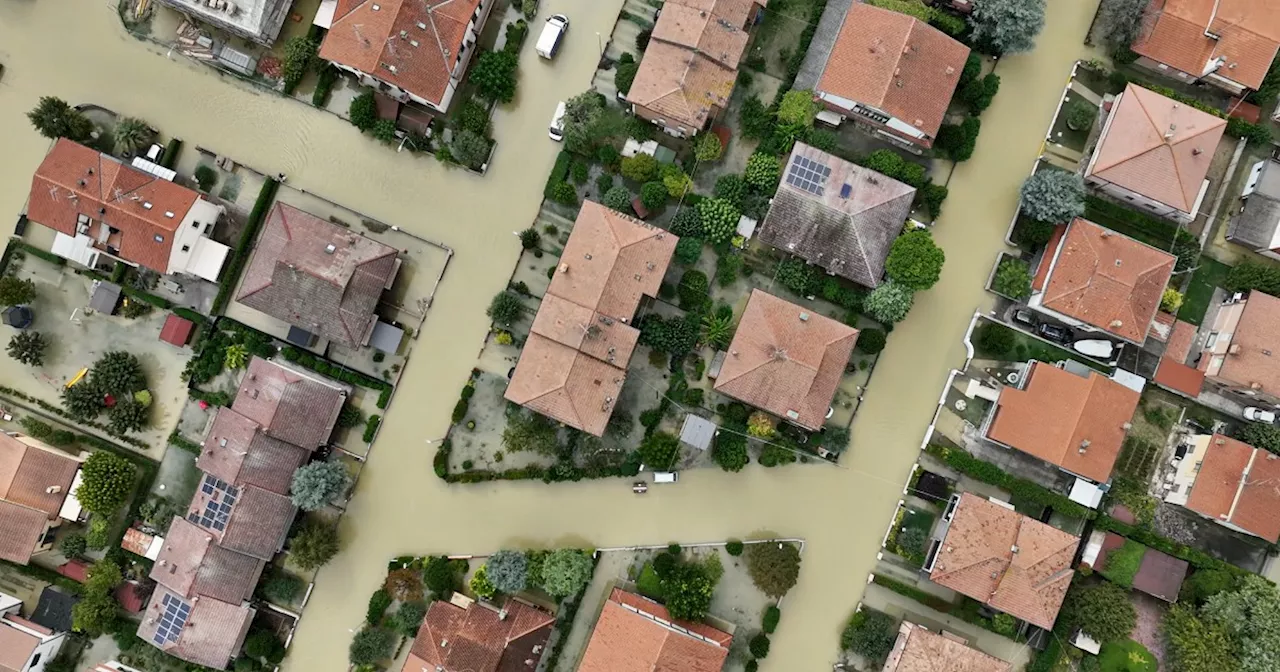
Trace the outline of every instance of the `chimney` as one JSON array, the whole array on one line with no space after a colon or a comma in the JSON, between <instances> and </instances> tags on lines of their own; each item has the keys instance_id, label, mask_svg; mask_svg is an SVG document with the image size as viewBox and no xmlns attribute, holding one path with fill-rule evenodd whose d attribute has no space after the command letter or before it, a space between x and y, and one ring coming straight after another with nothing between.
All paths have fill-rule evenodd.
<instances>
[{"instance_id":1,"label":"chimney","mask_svg":"<svg viewBox=\"0 0 1280 672\"><path fill-rule=\"evenodd\" d=\"M1193 156L1198 156L1202 154L1202 150L1198 147L1194 148L1193 148L1192 152Z\"/></svg>"},{"instance_id":2,"label":"chimney","mask_svg":"<svg viewBox=\"0 0 1280 672\"><path fill-rule=\"evenodd\" d=\"M1228 354L1235 355L1239 355L1242 349L1239 344L1233 343L1228 348Z\"/></svg>"},{"instance_id":3,"label":"chimney","mask_svg":"<svg viewBox=\"0 0 1280 672\"><path fill-rule=\"evenodd\" d=\"M1122 320L1117 319L1112 321L1108 326L1113 329L1117 329L1123 326Z\"/></svg>"},{"instance_id":4,"label":"chimney","mask_svg":"<svg viewBox=\"0 0 1280 672\"><path fill-rule=\"evenodd\" d=\"M1088 439L1085 439L1080 442L1080 445L1078 451L1081 454L1085 454L1091 443Z\"/></svg>"}]
</instances>

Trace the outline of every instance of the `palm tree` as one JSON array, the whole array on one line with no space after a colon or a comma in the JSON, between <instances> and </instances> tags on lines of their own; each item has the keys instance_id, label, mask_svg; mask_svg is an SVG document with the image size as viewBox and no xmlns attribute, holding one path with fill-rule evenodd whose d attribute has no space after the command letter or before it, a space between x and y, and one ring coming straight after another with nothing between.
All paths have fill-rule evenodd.
<instances>
[{"instance_id":1,"label":"palm tree","mask_svg":"<svg viewBox=\"0 0 1280 672\"><path fill-rule=\"evenodd\" d=\"M116 149L123 154L135 154L151 140L152 134L148 124L140 119L133 117L122 117L117 123L114 130Z\"/></svg>"},{"instance_id":2,"label":"palm tree","mask_svg":"<svg viewBox=\"0 0 1280 672\"><path fill-rule=\"evenodd\" d=\"M733 333L732 324L732 315L725 316L720 314L704 316L702 323L702 342L717 348L724 348L731 342Z\"/></svg>"}]
</instances>

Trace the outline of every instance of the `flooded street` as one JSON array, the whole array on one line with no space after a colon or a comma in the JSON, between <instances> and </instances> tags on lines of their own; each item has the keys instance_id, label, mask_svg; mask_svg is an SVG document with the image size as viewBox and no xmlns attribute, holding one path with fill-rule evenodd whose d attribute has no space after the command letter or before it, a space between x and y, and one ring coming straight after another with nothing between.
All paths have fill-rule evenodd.
<instances>
[{"instance_id":1,"label":"flooded street","mask_svg":"<svg viewBox=\"0 0 1280 672\"><path fill-rule=\"evenodd\" d=\"M432 474L433 440L441 437L489 323L483 312L491 296L503 286L520 248L514 235L534 218L558 145L548 140L545 129L557 102L583 89L593 76L598 32L608 36L622 0L544 0L542 15L563 11L574 24L554 64L538 59L526 42L516 106L495 116L496 164L485 179L444 167L432 158L397 154L331 115L229 81L125 34L111 4L78 0L5 0L0 5L0 123L5 128L0 176L0 214L15 218L26 199L31 174L48 147L24 118L41 94L97 104L146 120L166 133L224 154L266 173L286 172L289 183L446 245L456 252L342 526L344 551L322 570L285 667L289 670L345 670L347 646L391 557L404 554L488 552L504 546L551 545L615 546L765 535L804 537L807 542L800 582L788 598L765 670L827 670L834 658L843 622L856 602L948 371L964 361L961 337L975 308L989 303L982 288L1015 207L1018 186L1031 166L1073 60L1087 53L1081 43L1097 0L1053 0L1037 51L1001 62L1002 91L986 114L975 157L957 170L935 235L949 257L940 284L918 297L910 318L894 330L854 427L852 448L841 468L806 466L767 470L754 466L736 475L707 470L682 474L681 482L637 498L621 480L548 486L538 483L447 486Z\"/></svg>"}]
</instances>

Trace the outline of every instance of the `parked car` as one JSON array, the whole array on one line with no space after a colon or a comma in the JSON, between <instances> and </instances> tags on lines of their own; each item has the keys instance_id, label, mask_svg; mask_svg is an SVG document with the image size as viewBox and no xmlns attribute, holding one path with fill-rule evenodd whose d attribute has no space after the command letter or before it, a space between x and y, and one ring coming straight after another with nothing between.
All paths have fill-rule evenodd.
<instances>
[{"instance_id":1,"label":"parked car","mask_svg":"<svg viewBox=\"0 0 1280 672\"><path fill-rule=\"evenodd\" d=\"M654 471L654 484L670 483L674 483L678 481L678 472L664 471Z\"/></svg>"},{"instance_id":2,"label":"parked car","mask_svg":"<svg viewBox=\"0 0 1280 672\"><path fill-rule=\"evenodd\" d=\"M564 122L564 118L566 111L566 102L560 101L557 106L553 118L549 127L549 137L555 141L559 142L563 141Z\"/></svg>"},{"instance_id":3,"label":"parked car","mask_svg":"<svg viewBox=\"0 0 1280 672\"><path fill-rule=\"evenodd\" d=\"M1071 342L1072 338L1070 330L1063 326L1046 323L1038 325L1037 332L1044 338L1059 343L1065 344Z\"/></svg>"},{"instance_id":4,"label":"parked car","mask_svg":"<svg viewBox=\"0 0 1280 672\"><path fill-rule=\"evenodd\" d=\"M1114 350L1114 345L1111 341L1103 339L1087 339L1077 341L1072 344L1072 348L1076 351L1091 357L1104 361L1108 360L1112 357Z\"/></svg>"},{"instance_id":5,"label":"parked car","mask_svg":"<svg viewBox=\"0 0 1280 672\"><path fill-rule=\"evenodd\" d=\"M1270 424L1274 424L1277 416L1275 411L1254 407L1246 407L1243 412L1243 417L1248 420L1255 422L1261 422Z\"/></svg>"},{"instance_id":6,"label":"parked car","mask_svg":"<svg viewBox=\"0 0 1280 672\"><path fill-rule=\"evenodd\" d=\"M542 57L548 59L554 58L563 37L569 26L569 20L565 15L557 14L548 18L536 45L536 51Z\"/></svg>"},{"instance_id":7,"label":"parked car","mask_svg":"<svg viewBox=\"0 0 1280 672\"><path fill-rule=\"evenodd\" d=\"M1019 309L1014 312L1012 317L1015 322L1025 325L1033 329L1037 327L1040 322L1033 311L1029 309Z\"/></svg>"}]
</instances>

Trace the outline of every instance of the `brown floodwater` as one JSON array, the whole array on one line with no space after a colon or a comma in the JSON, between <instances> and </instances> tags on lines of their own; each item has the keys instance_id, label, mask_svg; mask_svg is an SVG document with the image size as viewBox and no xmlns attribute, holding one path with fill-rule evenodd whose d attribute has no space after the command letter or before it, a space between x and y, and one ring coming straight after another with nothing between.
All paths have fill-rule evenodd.
<instances>
[{"instance_id":1,"label":"brown floodwater","mask_svg":"<svg viewBox=\"0 0 1280 672\"><path fill-rule=\"evenodd\" d=\"M974 310L988 305L984 284L1015 206L1017 188L1031 166L1074 59L1092 55L1081 43L1097 0L1052 0L1046 29L1033 53L1009 58L999 65L1003 90L985 115L976 156L956 170L936 236L949 257L939 286L918 296L912 314L892 334L854 426L852 447L841 468L806 466L769 470L754 466L736 475L703 470L637 498L621 480L549 486L537 482L448 487L432 475L430 441L444 435L453 404L489 325L483 309L508 276L520 248L512 232L525 228L537 213L543 183L559 148L544 132L556 104L588 86L596 60L597 32L608 36L621 0L544 0L544 13L566 12L574 24L555 62L539 60L526 43L518 101L494 118L498 149L488 176L481 178L385 148L335 117L228 80L128 36L119 26L112 3L77 0L6 0L0 4L0 150L0 213L16 218L26 200L30 176L49 144L31 130L24 116L42 94L91 103L145 119L166 133L218 151L266 173L285 172L293 184L455 248L455 254L341 528L344 551L322 571L285 666L289 670L343 670L351 631L362 623L368 595L382 581L388 559L404 553L485 553L504 546L612 546L762 535L802 536L807 542L801 579L791 596L764 670L827 670L835 658L839 629L857 602L885 528L921 441L948 369L963 362L962 334Z\"/></svg>"}]
</instances>

